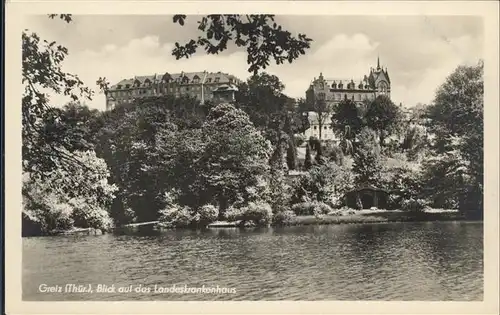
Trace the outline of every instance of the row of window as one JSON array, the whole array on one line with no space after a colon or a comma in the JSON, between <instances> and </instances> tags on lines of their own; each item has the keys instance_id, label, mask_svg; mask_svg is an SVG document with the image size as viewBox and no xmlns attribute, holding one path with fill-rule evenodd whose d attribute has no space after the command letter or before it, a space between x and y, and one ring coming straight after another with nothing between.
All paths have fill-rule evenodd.
<instances>
[{"instance_id":1,"label":"row of window","mask_svg":"<svg viewBox=\"0 0 500 315\"><path fill-rule=\"evenodd\" d=\"M166 87L161 87L157 89L140 89L125 91L124 90L120 91L115 91L109 92L110 96L115 97L124 97L134 95L154 94L161 93L166 93L187 92L192 91L199 92L202 90L201 86L196 86L192 87L186 86L180 86L182 87L176 86L172 87L164 86ZM211 87L205 87L205 93L211 93Z\"/></svg>"},{"instance_id":2,"label":"row of window","mask_svg":"<svg viewBox=\"0 0 500 315\"><path fill-rule=\"evenodd\" d=\"M340 84L333 83L330 87L333 89L343 89L344 87L343 83L338 83ZM356 85L355 83L349 83L346 85L347 89L353 90L356 89ZM364 85L363 84L359 84L357 87L359 89L366 89L366 90L370 88L368 84ZM325 89L325 85L327 87L329 86L323 83L319 83L319 88L321 89Z\"/></svg>"},{"instance_id":3,"label":"row of window","mask_svg":"<svg viewBox=\"0 0 500 315\"><path fill-rule=\"evenodd\" d=\"M336 94L332 94L330 100L337 100L339 101L345 98L353 100L361 101L362 100L371 99L375 98L373 94L364 93L352 94L345 93L347 94L337 93ZM321 92L317 94L319 100L326 100L326 94L322 92Z\"/></svg>"},{"instance_id":4,"label":"row of window","mask_svg":"<svg viewBox=\"0 0 500 315\"><path fill-rule=\"evenodd\" d=\"M159 82L162 84L176 83L179 84L187 84L191 83L193 84L197 84L201 83L199 77L195 77L191 82L189 82L189 78L185 77L183 78L185 79L178 78L174 80L170 79L163 79ZM128 89L132 87L139 87L143 86L148 87L152 86L152 82L148 79L146 79L143 85L140 81L136 81L133 85L133 86L130 84L126 84L124 88ZM216 76L212 82L212 78L208 78L205 83L220 83L220 78ZM122 85L118 85L116 89L122 89L123 87ZM231 79L229 79L229 83L231 83L234 81Z\"/></svg>"},{"instance_id":5,"label":"row of window","mask_svg":"<svg viewBox=\"0 0 500 315\"><path fill-rule=\"evenodd\" d=\"M324 130L331 129L333 128L330 126L323 126L323 128ZM317 130L319 126L315 126L317 125L313 126L313 129L316 130Z\"/></svg>"}]
</instances>

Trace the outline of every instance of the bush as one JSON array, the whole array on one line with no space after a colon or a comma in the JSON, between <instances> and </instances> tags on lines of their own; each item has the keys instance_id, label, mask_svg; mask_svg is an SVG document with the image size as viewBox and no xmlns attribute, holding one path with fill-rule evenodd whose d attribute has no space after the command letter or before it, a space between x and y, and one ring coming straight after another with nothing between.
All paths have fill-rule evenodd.
<instances>
[{"instance_id":1,"label":"bush","mask_svg":"<svg viewBox=\"0 0 500 315\"><path fill-rule=\"evenodd\" d=\"M199 209L195 217L195 221L199 223L200 225L205 226L217 220L219 214L219 210L214 206L210 204L208 204L199 208Z\"/></svg>"},{"instance_id":2,"label":"bush","mask_svg":"<svg viewBox=\"0 0 500 315\"><path fill-rule=\"evenodd\" d=\"M243 220L246 221L252 221L258 225L266 225L272 222L273 215L272 208L268 203L262 202L251 202L246 208L244 213Z\"/></svg>"},{"instance_id":3,"label":"bush","mask_svg":"<svg viewBox=\"0 0 500 315\"><path fill-rule=\"evenodd\" d=\"M245 209L244 207L240 207L232 206L227 209L226 210L224 214L225 219L229 221L237 221L242 219Z\"/></svg>"},{"instance_id":4,"label":"bush","mask_svg":"<svg viewBox=\"0 0 500 315\"><path fill-rule=\"evenodd\" d=\"M57 230L66 230L71 229L74 225L74 221L72 217L72 213L73 209L69 204L65 203L57 203L48 209L44 218L43 219L42 226L46 227L46 231Z\"/></svg>"},{"instance_id":5,"label":"bush","mask_svg":"<svg viewBox=\"0 0 500 315\"><path fill-rule=\"evenodd\" d=\"M187 227L195 220L191 213L189 207L183 207L179 205L172 205L168 207L159 211L160 215L159 220L164 226L169 227Z\"/></svg>"},{"instance_id":6,"label":"bush","mask_svg":"<svg viewBox=\"0 0 500 315\"><path fill-rule=\"evenodd\" d=\"M402 201L401 206L402 206L402 210L406 211L415 212L422 212L428 206L426 201L422 199L416 199L410 198L412 199L407 199Z\"/></svg>"},{"instance_id":7,"label":"bush","mask_svg":"<svg viewBox=\"0 0 500 315\"><path fill-rule=\"evenodd\" d=\"M75 207L74 211L73 209L72 217L74 221L74 225L79 227L86 228L90 228L99 229L104 231L108 230L113 226L113 222L107 211L101 208L90 205L80 205Z\"/></svg>"},{"instance_id":8,"label":"bush","mask_svg":"<svg viewBox=\"0 0 500 315\"><path fill-rule=\"evenodd\" d=\"M294 183L292 189L292 194L291 199L292 203L299 203L314 200L325 203L338 205L342 204L344 194L353 188L353 177L352 172L345 167L340 167L333 163L329 163L329 164L313 167L306 173L298 177L298 178Z\"/></svg>"},{"instance_id":9,"label":"bush","mask_svg":"<svg viewBox=\"0 0 500 315\"><path fill-rule=\"evenodd\" d=\"M295 221L296 216L294 212L290 210L284 210L286 211L281 211L277 213L273 216L273 223L276 225L290 225L294 223Z\"/></svg>"},{"instance_id":10,"label":"bush","mask_svg":"<svg viewBox=\"0 0 500 315\"><path fill-rule=\"evenodd\" d=\"M402 198L399 196L392 194L390 195L389 196L387 202L387 207L389 210L402 209Z\"/></svg>"},{"instance_id":11,"label":"bush","mask_svg":"<svg viewBox=\"0 0 500 315\"><path fill-rule=\"evenodd\" d=\"M228 208L225 214L226 219L230 221L236 221L240 220L244 224L251 222L259 226L266 225L270 224L273 218L273 214L271 206L267 202L258 201L256 202L249 202L248 206L239 208L233 207Z\"/></svg>"},{"instance_id":12,"label":"bush","mask_svg":"<svg viewBox=\"0 0 500 315\"><path fill-rule=\"evenodd\" d=\"M332 208L328 205L322 202L313 201L311 202L304 202L296 204L292 206L292 210L295 214L299 216L302 215L317 215L327 214L332 211Z\"/></svg>"}]
</instances>

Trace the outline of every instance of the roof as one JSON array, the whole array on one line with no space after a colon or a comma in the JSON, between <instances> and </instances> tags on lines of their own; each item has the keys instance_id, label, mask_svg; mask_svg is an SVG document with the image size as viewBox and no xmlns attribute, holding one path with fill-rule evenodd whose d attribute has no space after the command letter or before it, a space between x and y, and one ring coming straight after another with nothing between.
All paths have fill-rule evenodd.
<instances>
[{"instance_id":1,"label":"roof","mask_svg":"<svg viewBox=\"0 0 500 315\"><path fill-rule=\"evenodd\" d=\"M238 88L234 85L228 84L224 84L219 86L214 90L214 92L231 91L238 91Z\"/></svg>"},{"instance_id":2,"label":"roof","mask_svg":"<svg viewBox=\"0 0 500 315\"><path fill-rule=\"evenodd\" d=\"M354 89L367 89L367 87L372 88L374 88L374 85L370 85L369 79L366 75L362 78L357 80L352 79L334 78L323 79L323 81L328 87L336 89L348 89L349 85L353 84L354 85ZM314 86L316 82L321 82L320 80L316 79L311 83L311 86Z\"/></svg>"},{"instance_id":3,"label":"roof","mask_svg":"<svg viewBox=\"0 0 500 315\"><path fill-rule=\"evenodd\" d=\"M376 186L369 184L361 184L354 189L349 192L355 192L363 190L371 190L382 191L388 193L389 193L389 191L385 189L376 187Z\"/></svg>"},{"instance_id":4,"label":"roof","mask_svg":"<svg viewBox=\"0 0 500 315\"><path fill-rule=\"evenodd\" d=\"M211 83L226 83L228 84L242 81L233 75L225 73L219 72L210 72L204 71L202 72L192 72L170 73L166 72L147 75L136 76L132 78L124 79L120 81L111 87L111 89L117 89L118 85L124 86L128 84L132 85L137 82L142 86L148 81L152 83L157 83L161 81L165 76L172 80L180 80L184 79L187 81L184 83L194 83L195 79L201 80L199 81L204 84ZM217 77L219 82L215 82Z\"/></svg>"}]
</instances>

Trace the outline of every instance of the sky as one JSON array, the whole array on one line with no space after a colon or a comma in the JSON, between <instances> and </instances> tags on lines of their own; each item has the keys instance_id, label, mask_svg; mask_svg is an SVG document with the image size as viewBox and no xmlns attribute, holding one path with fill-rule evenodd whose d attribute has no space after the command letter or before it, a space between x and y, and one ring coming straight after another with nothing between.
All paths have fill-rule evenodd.
<instances>
[{"instance_id":1,"label":"sky","mask_svg":"<svg viewBox=\"0 0 500 315\"><path fill-rule=\"evenodd\" d=\"M312 80L321 73L327 78L352 79L356 82L369 73L370 67L376 67L378 56L382 67L387 67L391 80L391 98L395 103L410 107L420 103L432 103L436 90L457 66L463 64L476 64L483 55L484 28L481 17L465 16L319 16L281 15L276 17L276 21L293 34L303 33L313 40L310 49L291 64L269 66L265 71L278 76L285 85L285 94L291 97L305 97L305 92ZM69 54L63 64L63 70L78 75L85 84L96 91L94 99L85 103L93 108L105 110L105 95L97 93L95 82L99 77L105 77L113 84L124 78L131 78L135 75L200 71L225 72L246 80L249 75L245 49L230 46L225 52L218 55L207 55L201 50L192 58L177 60L170 54L176 42L184 43L200 35L197 25L200 16L188 16L186 25L182 26L172 23L172 15L73 15L73 22L68 24L58 19L49 19L46 15L30 16L25 23L27 29L50 41L54 41L68 48ZM51 106L63 106L68 100L60 96L51 96Z\"/></svg>"}]
</instances>

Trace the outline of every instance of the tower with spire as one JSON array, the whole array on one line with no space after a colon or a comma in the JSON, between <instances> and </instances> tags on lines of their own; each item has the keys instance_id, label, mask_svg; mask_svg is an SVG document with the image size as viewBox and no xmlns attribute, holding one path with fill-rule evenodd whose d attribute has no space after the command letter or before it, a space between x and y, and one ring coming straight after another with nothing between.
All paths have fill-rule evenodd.
<instances>
[{"instance_id":1,"label":"tower with spire","mask_svg":"<svg viewBox=\"0 0 500 315\"><path fill-rule=\"evenodd\" d=\"M375 90L375 96L381 95L385 95L390 97L391 84L388 72L386 66L385 70L381 67L380 62L380 58L381 57L377 56L377 67L374 71L372 68L368 77L369 84L372 89Z\"/></svg>"}]
</instances>

